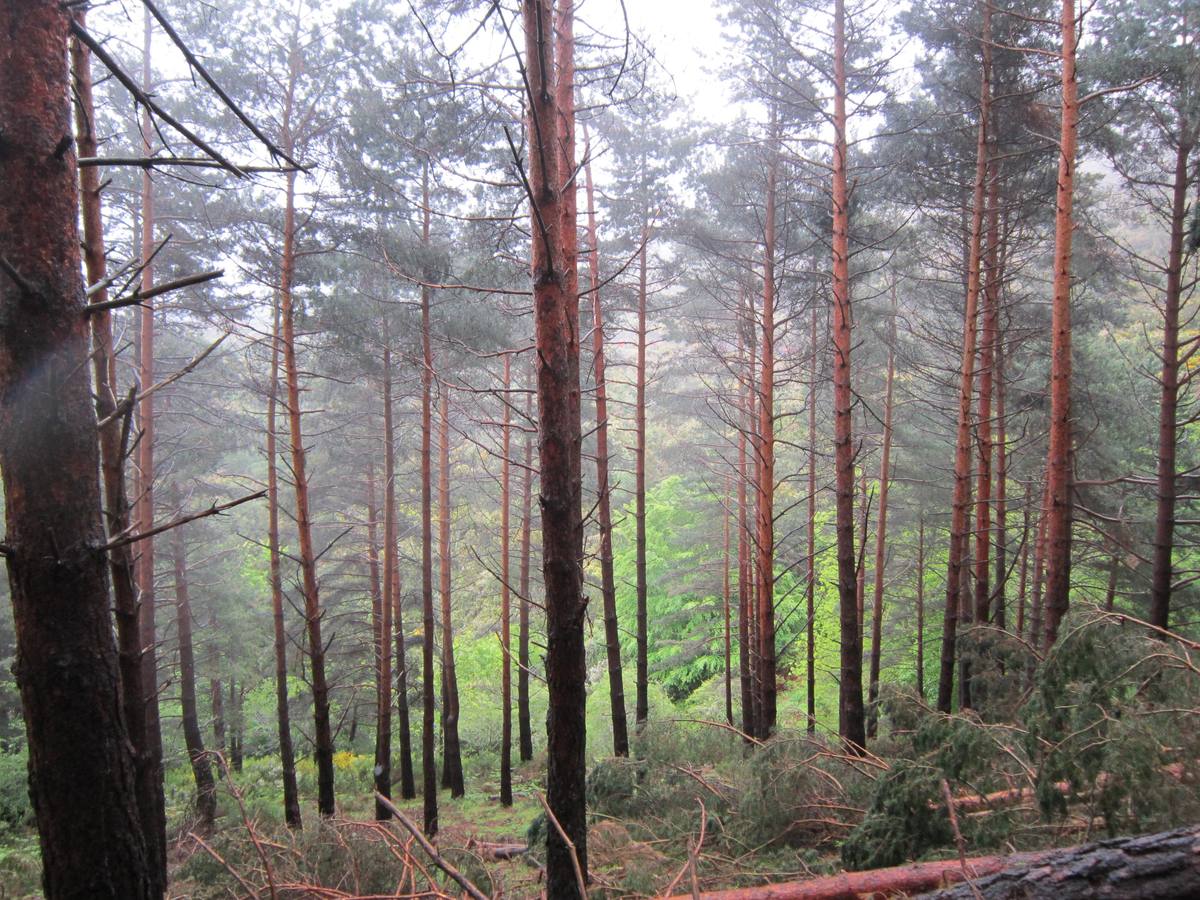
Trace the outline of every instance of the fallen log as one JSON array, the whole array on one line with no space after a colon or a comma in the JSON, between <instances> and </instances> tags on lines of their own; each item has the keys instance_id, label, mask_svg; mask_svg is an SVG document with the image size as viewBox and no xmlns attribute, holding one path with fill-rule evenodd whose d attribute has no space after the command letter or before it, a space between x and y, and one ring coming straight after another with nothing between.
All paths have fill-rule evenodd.
<instances>
[{"instance_id":1,"label":"fallen log","mask_svg":"<svg viewBox=\"0 0 1200 900\"><path fill-rule=\"evenodd\" d=\"M862 872L853 872L788 883L736 889L702 894L703 900L854 900L920 896L945 900L1033 900L1040 897L1067 900L1101 897L1111 900L1148 900L1200 897L1200 824L1148 836L1113 839L1075 847L1003 856L989 856L912 864ZM688 894L671 900L688 900Z\"/></svg>"}]
</instances>

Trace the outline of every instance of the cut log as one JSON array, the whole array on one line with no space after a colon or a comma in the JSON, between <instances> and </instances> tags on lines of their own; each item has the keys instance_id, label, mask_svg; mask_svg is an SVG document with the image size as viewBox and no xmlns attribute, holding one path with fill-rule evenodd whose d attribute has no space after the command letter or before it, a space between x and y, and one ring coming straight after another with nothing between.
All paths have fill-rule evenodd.
<instances>
[{"instance_id":1,"label":"cut log","mask_svg":"<svg viewBox=\"0 0 1200 900\"><path fill-rule=\"evenodd\" d=\"M803 881L701 894L705 900L857 900L862 897L880 898L918 895L943 900L954 898L996 900L1047 898L1066 900L1101 897L1117 900L1150 900L1154 898L1183 898L1200 896L1200 824L1153 835L1112 839L1082 846L1014 855L969 858L964 863L971 882L965 884L964 865L957 860L920 863L856 873L846 873Z\"/></svg>"}]
</instances>

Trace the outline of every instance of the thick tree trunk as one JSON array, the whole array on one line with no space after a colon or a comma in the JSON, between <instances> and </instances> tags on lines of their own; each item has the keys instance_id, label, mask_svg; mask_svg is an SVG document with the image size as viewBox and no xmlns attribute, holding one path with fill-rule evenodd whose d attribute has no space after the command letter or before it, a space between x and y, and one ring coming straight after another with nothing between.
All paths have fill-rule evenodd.
<instances>
[{"instance_id":1,"label":"thick tree trunk","mask_svg":"<svg viewBox=\"0 0 1200 900\"><path fill-rule=\"evenodd\" d=\"M520 541L518 631L518 679L517 694L519 759L524 762L532 760L533 752L529 688L530 657L529 652L530 635L529 630L532 509L533 457L533 437L528 433L525 439L522 496L522 513ZM532 394L526 394L526 419L531 421L532 403Z\"/></svg>"},{"instance_id":2,"label":"thick tree trunk","mask_svg":"<svg viewBox=\"0 0 1200 900\"><path fill-rule=\"evenodd\" d=\"M449 386L442 384L440 400L439 536L442 664L442 688L443 787L449 790L453 798L462 797L465 791L458 726L459 712L459 700L453 643L452 598L451 518L450 469Z\"/></svg>"},{"instance_id":3,"label":"thick tree trunk","mask_svg":"<svg viewBox=\"0 0 1200 900\"><path fill-rule=\"evenodd\" d=\"M501 460L501 579L501 611L500 615L502 656L501 689L502 729L500 770L500 797L502 805L511 806L513 801L512 790L512 721L511 673L512 667L511 642L510 535L511 429L511 355L505 354L503 358Z\"/></svg>"},{"instance_id":4,"label":"thick tree trunk","mask_svg":"<svg viewBox=\"0 0 1200 900\"><path fill-rule=\"evenodd\" d=\"M958 401L953 498L948 565L946 602L944 614L937 707L940 712L949 713L952 708L958 620L963 610L963 583L967 575L966 560L968 551L971 465L971 407L975 359L986 182L989 169L989 127L991 96L991 5L986 2L982 4L981 62L981 80L976 149L977 153L968 241L967 282L963 324L963 336Z\"/></svg>"},{"instance_id":5,"label":"thick tree trunk","mask_svg":"<svg viewBox=\"0 0 1200 900\"><path fill-rule=\"evenodd\" d=\"M879 501L875 550L868 700L868 737L874 738L877 732L879 683L881 658L884 578L886 558L886 532L889 488L891 473L890 464L893 430L893 390L895 373L896 309L895 284L893 280L892 289L892 313L890 318L888 360L884 404L883 442L881 451Z\"/></svg>"},{"instance_id":6,"label":"thick tree trunk","mask_svg":"<svg viewBox=\"0 0 1200 900\"><path fill-rule=\"evenodd\" d=\"M779 159L776 144L777 136L773 110L770 160L767 177L763 256L763 297L761 350L759 388L759 427L758 454L760 466L757 525L758 581L757 625L758 629L760 705L761 709L758 737L767 738L775 728L777 703L774 605L774 423L774 384L776 207Z\"/></svg>"},{"instance_id":7,"label":"thick tree trunk","mask_svg":"<svg viewBox=\"0 0 1200 900\"><path fill-rule=\"evenodd\" d=\"M609 475L608 416L604 325L601 301L600 266L592 173L585 130L585 168L588 232L588 251L593 328L593 362L597 427L596 434L597 481L598 500L597 515L600 537L601 584L613 735L614 755L627 756L629 752L628 733L620 649L620 636L617 612L612 539L611 495Z\"/></svg>"},{"instance_id":8,"label":"thick tree trunk","mask_svg":"<svg viewBox=\"0 0 1200 900\"><path fill-rule=\"evenodd\" d=\"M851 376L852 323L849 266L849 196L847 167L846 60L846 17L844 0L835 0L834 23L834 137L832 183L832 219L833 369L836 488L836 523L840 625L839 736L852 747L865 748L865 720L862 685L862 647L855 586L856 566L854 547L854 456L851 414L853 399Z\"/></svg>"},{"instance_id":9,"label":"thick tree trunk","mask_svg":"<svg viewBox=\"0 0 1200 900\"><path fill-rule=\"evenodd\" d=\"M1049 648L1056 640L1060 623L1069 606L1072 518L1071 447L1072 439L1070 390L1072 373L1070 308L1074 181L1079 110L1076 75L1076 0L1063 0L1061 10L1062 103L1059 163L1056 194L1055 243L1051 329L1050 422L1047 463L1048 515L1046 546L1045 628L1044 645Z\"/></svg>"},{"instance_id":10,"label":"thick tree trunk","mask_svg":"<svg viewBox=\"0 0 1200 900\"><path fill-rule=\"evenodd\" d=\"M209 758L206 754L199 722L195 682L195 665L192 632L192 615L188 590L186 547L182 526L175 529L172 538L177 635L178 640L181 714L185 745L195 780L197 793L196 808L199 821L198 826L204 834L212 830L216 812L215 782Z\"/></svg>"},{"instance_id":11,"label":"thick tree trunk","mask_svg":"<svg viewBox=\"0 0 1200 900\"><path fill-rule=\"evenodd\" d=\"M294 751L291 733L288 689L287 654L288 638L285 625L279 526L278 456L276 430L276 412L279 381L280 335L281 328L279 303L273 304L273 320L271 369L267 408L267 430L266 441L268 501L268 534L273 625L277 723L282 774L285 821L290 829L302 828L302 818L299 803Z\"/></svg>"},{"instance_id":12,"label":"thick tree trunk","mask_svg":"<svg viewBox=\"0 0 1200 900\"><path fill-rule=\"evenodd\" d=\"M523 7L529 110L529 179L534 209L531 259L537 366L543 557L547 638L546 672L549 692L547 793L549 807L566 835L565 841L554 826L548 829L546 857L547 895L558 899L579 897L574 860L587 873L587 842L585 780L586 702L585 613L581 565L583 538L580 473L581 435L580 416L578 298L569 291L570 271L576 266L575 228L563 229L563 190L574 190L572 150L559 155L573 131L573 116L559 100L571 87L555 89L555 79L573 81L572 2L563 0L555 23L552 0L526 0ZM557 49L551 23L557 26ZM563 155L571 167L564 170Z\"/></svg>"},{"instance_id":13,"label":"thick tree trunk","mask_svg":"<svg viewBox=\"0 0 1200 900\"><path fill-rule=\"evenodd\" d=\"M1187 212L1188 162L1193 147L1182 139L1177 146L1173 178L1169 244L1163 312L1162 366L1156 485L1156 513L1149 621L1159 628L1168 629L1173 575L1172 560L1174 545L1176 486L1177 409L1179 386L1179 324L1182 283L1184 226Z\"/></svg>"},{"instance_id":14,"label":"thick tree trunk","mask_svg":"<svg viewBox=\"0 0 1200 900\"><path fill-rule=\"evenodd\" d=\"M436 743L435 739L434 634L435 627L432 550L433 530L432 493L432 400L433 362L431 342L430 288L421 286L422 345L423 349L421 442L422 513L422 783L424 830L429 837L436 835L438 828ZM430 233L429 172L427 163L422 173L423 217L423 242L427 247Z\"/></svg>"},{"instance_id":15,"label":"thick tree trunk","mask_svg":"<svg viewBox=\"0 0 1200 900\"><path fill-rule=\"evenodd\" d=\"M817 482L816 477L817 456L816 451L816 414L818 371L817 343L818 339L818 312L814 306L811 315L811 334L810 384L808 394L808 506L806 584L806 669L807 733L814 734L816 729L815 698L816 691L815 666L816 507Z\"/></svg>"},{"instance_id":16,"label":"thick tree trunk","mask_svg":"<svg viewBox=\"0 0 1200 900\"><path fill-rule=\"evenodd\" d=\"M110 312L104 311L91 314L96 413L101 422L112 419L98 429L104 496L104 516L109 536L128 534L130 519L125 480L126 437L123 416L117 411L115 358ZM133 549L128 544L109 551L109 569L113 586L123 710L130 736L146 735L147 692L143 682L143 644L139 624L139 599ZM103 232L99 171L90 167L79 170L83 251L88 284L103 285L107 275L105 240ZM76 99L76 137L80 157L97 155L97 142L89 50L77 39L70 41ZM144 738L134 737L138 810L147 824L157 834L157 815L161 808L162 783L150 764ZM100 288L90 302L102 303L109 299L107 288ZM85 11L75 14L80 24L85 24Z\"/></svg>"},{"instance_id":17,"label":"thick tree trunk","mask_svg":"<svg viewBox=\"0 0 1200 900\"><path fill-rule=\"evenodd\" d=\"M293 283L295 260L295 173L288 172L286 182L283 245L280 287L282 340L293 475L296 505L295 512L301 567L314 713L313 741L318 783L318 809L321 816L330 817L335 813L333 750L329 694L325 670L326 647L322 635L323 610L320 603L315 550L313 545L307 470L307 456L302 430L300 390L294 321ZM293 69L288 93L284 148L287 153L292 153L289 119L298 57L298 52L293 57Z\"/></svg>"},{"instance_id":18,"label":"thick tree trunk","mask_svg":"<svg viewBox=\"0 0 1200 900\"><path fill-rule=\"evenodd\" d=\"M0 256L7 270L0 275L0 469L4 483L6 534L2 547L8 570L17 646L14 672L21 695L29 753L30 797L39 833L45 894L49 898L155 898L163 893L154 856L149 852L135 797L136 766L122 713L118 662L108 605L107 560L104 553L97 436L88 380L88 338L76 221L79 212L71 138L67 44L70 12L55 3L15 0L0 7L0 110L6 152L0 155ZM54 403L29 401L30 397L54 397Z\"/></svg>"},{"instance_id":19,"label":"thick tree trunk","mask_svg":"<svg viewBox=\"0 0 1200 900\"><path fill-rule=\"evenodd\" d=\"M701 894L707 900L841 900L845 898L918 896L940 900L994 900L1022 898L1049 900L1085 900L1096 897L1130 900L1191 897L1200 893L1200 826L1191 826L1157 834L1110 839L1087 845L1006 856L977 857L918 863L870 871L845 873L790 883Z\"/></svg>"},{"instance_id":20,"label":"thick tree trunk","mask_svg":"<svg viewBox=\"0 0 1200 900\"><path fill-rule=\"evenodd\" d=\"M163 788L163 754L158 699L155 570L154 538L140 540L136 551L134 573L139 588L138 623L141 647L141 701L144 706L144 739L131 732L140 759L138 792L148 850L156 867L156 880L166 890L166 821ZM139 531L148 531L154 525L155 435L154 396L145 390L154 384L154 308L144 304L139 311L138 350L138 382L143 392L136 401L140 434L136 449L135 507L134 518ZM152 263L155 221L153 188L149 169L144 169L141 183L141 289L146 292L153 286L154 268ZM147 8L144 12L144 26L142 87L148 93L152 91L151 59L152 19ZM148 111L143 110L141 129L144 155L150 155L153 128Z\"/></svg>"}]
</instances>

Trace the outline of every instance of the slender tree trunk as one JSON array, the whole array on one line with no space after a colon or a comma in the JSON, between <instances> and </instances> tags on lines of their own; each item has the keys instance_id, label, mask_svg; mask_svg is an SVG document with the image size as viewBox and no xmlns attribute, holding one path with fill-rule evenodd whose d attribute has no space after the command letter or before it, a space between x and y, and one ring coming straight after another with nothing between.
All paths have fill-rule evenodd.
<instances>
[{"instance_id":1,"label":"slender tree trunk","mask_svg":"<svg viewBox=\"0 0 1200 900\"><path fill-rule=\"evenodd\" d=\"M856 598L859 643L864 643L865 631L865 557L868 535L871 496L868 492L866 470L865 465L859 469L859 493L861 514L856 556Z\"/></svg>"},{"instance_id":2,"label":"slender tree trunk","mask_svg":"<svg viewBox=\"0 0 1200 900\"><path fill-rule=\"evenodd\" d=\"M435 624L434 615L432 545L433 520L432 505L432 398L433 362L431 343L430 289L423 285L421 289L423 365L422 378L422 441L421 456L422 478L422 691L423 695L422 766L424 829L429 837L436 835L438 829L437 768L435 753L434 635ZM429 167L427 162L422 173L423 216L423 244L428 247L430 230L429 183Z\"/></svg>"},{"instance_id":3,"label":"slender tree trunk","mask_svg":"<svg viewBox=\"0 0 1200 900\"><path fill-rule=\"evenodd\" d=\"M368 457L366 484L368 569L372 607L372 626L376 698L376 723L374 769L374 789L385 797L391 798L390 720L391 716L391 674L390 670L392 638L391 605L390 574L382 581L378 544L378 529L379 509L375 484L374 458ZM375 818L380 821L392 818L390 810L377 800L375 806ZM389 527L385 520L385 557ZM390 393L388 389L385 404L385 419ZM385 438L385 456L389 449Z\"/></svg>"},{"instance_id":4,"label":"slender tree trunk","mask_svg":"<svg viewBox=\"0 0 1200 900\"><path fill-rule=\"evenodd\" d=\"M815 305L811 314L810 344L811 348L810 371L810 382L808 394L808 499L806 597L807 632L806 667L807 732L814 735L816 727L815 702L816 685L815 674L815 614L816 552L816 495L817 491L816 468L817 463L816 446L816 413L818 373L818 313Z\"/></svg>"},{"instance_id":5,"label":"slender tree trunk","mask_svg":"<svg viewBox=\"0 0 1200 900\"><path fill-rule=\"evenodd\" d=\"M224 771L227 759L227 731L224 704L224 687L222 679L214 677L210 679L209 694L215 748L222 758L221 766ZM213 670L217 670L220 662L215 651L210 654L211 663ZM210 628L212 633L216 633L216 620L210 617Z\"/></svg>"},{"instance_id":6,"label":"slender tree trunk","mask_svg":"<svg viewBox=\"0 0 1200 900\"><path fill-rule=\"evenodd\" d=\"M284 618L284 602L279 531L278 453L276 431L276 413L279 379L281 315L277 298L273 305L273 320L271 370L268 395L266 449L268 476L268 533L273 624L277 722L282 773L285 820L290 829L302 828L302 818L299 803L294 751L291 734L287 673L287 636Z\"/></svg>"},{"instance_id":7,"label":"slender tree trunk","mask_svg":"<svg viewBox=\"0 0 1200 900\"><path fill-rule=\"evenodd\" d=\"M733 500L731 478L727 473L723 506L723 563L722 568L723 584L724 664L724 683L726 722L730 725L734 725L732 681L732 643L730 603L731 599L730 554L730 528L731 508Z\"/></svg>"},{"instance_id":8,"label":"slender tree trunk","mask_svg":"<svg viewBox=\"0 0 1200 900\"><path fill-rule=\"evenodd\" d=\"M886 530L889 486L891 474L890 464L893 430L893 389L895 372L896 316L895 281L892 285L892 313L890 318L888 358L884 407L883 441L881 454L879 506L876 537L873 594L869 681L868 737L874 738L877 732L879 683L881 655L884 573L886 558Z\"/></svg>"},{"instance_id":9,"label":"slender tree trunk","mask_svg":"<svg viewBox=\"0 0 1200 900\"><path fill-rule=\"evenodd\" d=\"M852 747L865 748L865 720L862 685L862 646L855 588L856 566L854 547L854 456L851 414L853 401L851 373L852 323L849 268L849 196L847 166L846 61L845 0L835 0L834 27L834 136L832 186L833 241L832 246L833 339L833 368L836 487L836 522L840 609L840 639L839 736Z\"/></svg>"},{"instance_id":10,"label":"slender tree trunk","mask_svg":"<svg viewBox=\"0 0 1200 900\"><path fill-rule=\"evenodd\" d=\"M759 737L767 737L775 729L777 702L774 607L774 375L776 201L779 159L776 145L777 135L773 111L771 157L768 171L764 237L761 372L759 390L759 449L760 465L758 520L758 628L762 719L759 724Z\"/></svg>"},{"instance_id":11,"label":"slender tree trunk","mask_svg":"<svg viewBox=\"0 0 1200 900\"><path fill-rule=\"evenodd\" d=\"M916 677L918 694L924 700L926 696L924 677L925 667L924 645L925 641L924 577L924 559L925 551L924 528L924 516L923 511L919 520L918 537L916 593L917 642L917 665Z\"/></svg>"},{"instance_id":12,"label":"slender tree trunk","mask_svg":"<svg viewBox=\"0 0 1200 900\"><path fill-rule=\"evenodd\" d=\"M1119 567L1120 562L1118 553L1114 551L1110 558L1110 562L1106 589L1105 602L1105 611L1112 612L1114 608Z\"/></svg>"},{"instance_id":13,"label":"slender tree trunk","mask_svg":"<svg viewBox=\"0 0 1200 900\"><path fill-rule=\"evenodd\" d=\"M512 665L511 648L510 534L511 428L511 355L505 354L503 358L503 399L501 483L501 633L502 655L501 689L502 729L500 772L500 797L502 805L511 806L513 801L512 790L512 719L511 674Z\"/></svg>"},{"instance_id":14,"label":"slender tree trunk","mask_svg":"<svg viewBox=\"0 0 1200 900\"><path fill-rule=\"evenodd\" d=\"M158 699L154 538L140 540L136 549L134 575L139 589L139 626L141 646L141 684L145 734L144 740L134 739L141 763L138 789L148 850L154 863L156 883L166 890L166 821L163 788L163 756ZM137 401L140 435L136 449L135 507L134 518L140 531L146 531L153 527L155 466L154 451L154 397L146 391L154 382L154 311L152 305L143 305L139 310L138 381L143 391ZM147 292L153 285L154 201L150 169L142 172L141 197L141 250L142 254L141 289ZM144 12L143 87L148 93L152 90L151 77L152 20L148 8ZM149 113L144 110L141 125L144 154L150 155L150 137L153 133Z\"/></svg>"},{"instance_id":15,"label":"slender tree trunk","mask_svg":"<svg viewBox=\"0 0 1200 900\"><path fill-rule=\"evenodd\" d=\"M439 533L439 545L443 690L442 707L443 765L443 787L449 789L453 798L462 797L465 791L458 726L459 702L453 643L452 604L451 582L452 578L451 538L450 534L451 516L449 430L449 386L443 384L440 399Z\"/></svg>"},{"instance_id":16,"label":"slender tree trunk","mask_svg":"<svg viewBox=\"0 0 1200 900\"><path fill-rule=\"evenodd\" d=\"M1043 598L1050 500L1049 485L1047 481L1043 488L1041 505L1039 511L1038 531L1034 555L1033 582L1031 604L1031 615L1029 639L1035 646L1039 645L1043 635Z\"/></svg>"},{"instance_id":17,"label":"slender tree trunk","mask_svg":"<svg viewBox=\"0 0 1200 900\"><path fill-rule=\"evenodd\" d=\"M529 689L530 656L529 651L529 633L532 503L533 459L533 439L528 433L525 439L522 496L522 517L520 541L518 630L518 729L519 759L524 762L532 760L533 752ZM532 394L526 394L526 419L531 421L532 403Z\"/></svg>"},{"instance_id":18,"label":"slender tree trunk","mask_svg":"<svg viewBox=\"0 0 1200 900\"><path fill-rule=\"evenodd\" d=\"M1007 621L1008 541L1007 504L1008 450L1006 406L1005 364L1005 350L1004 329L997 314L994 387L996 402L996 473L995 486L996 510L995 578L990 603L993 624L1002 629L1007 628ZM1003 272L1004 254L1002 250L1000 272Z\"/></svg>"},{"instance_id":19,"label":"slender tree trunk","mask_svg":"<svg viewBox=\"0 0 1200 900\"><path fill-rule=\"evenodd\" d=\"M749 478L746 455L748 434L752 434L751 415L751 377L746 379L746 385L739 398L739 411L743 419L738 428L738 618L739 644L739 674L741 709L741 729L747 735L754 734L753 697L753 679L751 673L751 619L750 606L753 593L751 583L752 566L750 559L751 546L749 529L751 517L747 487ZM737 331L738 335L738 359L741 364L745 359L745 334L750 325L743 296L739 296Z\"/></svg>"},{"instance_id":20,"label":"slender tree trunk","mask_svg":"<svg viewBox=\"0 0 1200 900\"><path fill-rule=\"evenodd\" d=\"M967 280L958 402L954 484L947 581L947 594L944 615L937 706L939 711L949 714L952 704L958 621L963 608L963 582L968 572L966 565L969 536L968 518L970 505L971 451L971 405L976 348L978 300L980 291L982 238L988 161L991 78L991 4L985 1L982 5L982 52L979 118L977 129L977 153L968 244Z\"/></svg>"},{"instance_id":21,"label":"slender tree trunk","mask_svg":"<svg viewBox=\"0 0 1200 900\"><path fill-rule=\"evenodd\" d=\"M1162 366L1156 485L1157 489L1154 546L1151 578L1150 623L1160 628L1168 629L1173 576L1172 561L1174 542L1176 483L1177 410L1179 386L1179 324L1182 289L1183 245L1189 178L1187 168L1192 145L1182 138L1177 146L1173 179L1169 245L1163 313Z\"/></svg>"},{"instance_id":22,"label":"slender tree trunk","mask_svg":"<svg viewBox=\"0 0 1200 900\"><path fill-rule=\"evenodd\" d=\"M601 303L599 254L592 173L585 128L585 169L588 230L588 251L593 327L593 341L596 418L597 489L598 493L597 516L600 535L601 584L612 719L614 755L627 757L629 750L614 573L608 439L608 417L603 313Z\"/></svg>"},{"instance_id":23,"label":"slender tree trunk","mask_svg":"<svg viewBox=\"0 0 1200 900\"><path fill-rule=\"evenodd\" d=\"M172 546L174 553L175 585L175 630L179 637L179 703L184 729L184 744L187 749L187 758L192 764L192 775L196 782L196 813L199 818L199 828L204 833L210 832L217 813L216 781L212 778L212 764L204 751L204 738L200 732L200 721L196 700L196 656L192 648L192 605L187 593L187 546L184 540L184 527L180 526L172 535Z\"/></svg>"},{"instance_id":24,"label":"slender tree trunk","mask_svg":"<svg viewBox=\"0 0 1200 900\"><path fill-rule=\"evenodd\" d=\"M1026 596L1029 562L1030 503L1031 499L1030 493L1027 487L1023 513L1023 530L1018 588L1018 599L1016 629L1015 633L1020 637L1025 635Z\"/></svg>"},{"instance_id":25,"label":"slender tree trunk","mask_svg":"<svg viewBox=\"0 0 1200 900\"><path fill-rule=\"evenodd\" d=\"M139 624L139 598L132 547L125 545L108 552L109 570L113 586L123 711L135 751L137 803L147 829L155 829L162 785L150 764L145 742L148 692L143 684L143 644ZM116 375L110 312L104 311L91 314L96 413L102 424L99 429L99 444L104 493L104 516L109 536L128 534L130 520L124 473L127 437L115 394ZM92 167L79 169L81 218L83 229L83 251L88 284L102 285L107 277L106 254L102 220L99 171ZM96 156L97 142L89 50L75 38L71 42L78 149L80 156ZM90 302L103 304L108 298L107 288L100 288ZM81 25L85 25L85 12L81 9L75 14Z\"/></svg>"},{"instance_id":26,"label":"slender tree trunk","mask_svg":"<svg viewBox=\"0 0 1200 900\"><path fill-rule=\"evenodd\" d=\"M747 539L750 552L748 558L748 571L750 586L746 613L749 653L749 671L751 690L751 729L746 733L758 738L762 729L761 645L758 623L759 596L761 587L757 547L758 510L761 499L762 463L760 448L760 419L758 411L759 394L758 381L758 351L757 318L753 303L748 300L746 309L748 330L749 364L747 371L747 423L748 445L751 453L752 465L750 508L748 512L749 524Z\"/></svg>"},{"instance_id":27,"label":"slender tree trunk","mask_svg":"<svg viewBox=\"0 0 1200 900\"><path fill-rule=\"evenodd\" d=\"M1056 641L1060 623L1069 606L1072 516L1071 451L1071 334L1070 307L1074 180L1079 109L1076 76L1076 0L1063 0L1061 10L1062 103L1059 165L1056 192L1055 243L1051 329L1050 424L1047 462L1048 516L1046 544L1045 630L1044 645L1049 648Z\"/></svg>"},{"instance_id":28,"label":"slender tree trunk","mask_svg":"<svg viewBox=\"0 0 1200 900\"><path fill-rule=\"evenodd\" d=\"M637 297L637 344L635 416L635 525L636 557L635 561L637 606L636 617L636 703L635 722L640 728L648 719L648 653L645 494L646 474L645 470L646 448L646 398L647 246L649 239L649 225L643 221L639 254L639 275Z\"/></svg>"},{"instance_id":29,"label":"slender tree trunk","mask_svg":"<svg viewBox=\"0 0 1200 900\"><path fill-rule=\"evenodd\" d=\"M299 369L296 350L294 298L292 289L295 267L296 222L295 217L295 172L289 172L286 177L283 243L280 284L282 343L290 436L292 469L296 502L295 511L301 567L314 713L313 741L318 783L318 809L321 816L330 817L335 813L333 750L329 694L325 670L326 646L322 636L323 611L320 602L315 550L313 545L307 469L307 455L302 429ZM283 125L285 153L293 152L290 122L296 81L299 75L300 51L293 46Z\"/></svg>"},{"instance_id":30,"label":"slender tree trunk","mask_svg":"<svg viewBox=\"0 0 1200 900\"><path fill-rule=\"evenodd\" d=\"M231 679L229 685L230 723L230 761L233 771L240 773L243 767L243 712L244 684L239 684L235 679Z\"/></svg>"},{"instance_id":31,"label":"slender tree trunk","mask_svg":"<svg viewBox=\"0 0 1200 900\"><path fill-rule=\"evenodd\" d=\"M77 224L79 210L71 136L67 47L70 12L59 4L16 0L0 5L0 119L4 124L4 152L0 157L0 256L9 272L0 272L0 470L3 479L6 535L2 543L11 592L17 648L13 671L20 691L28 745L29 793L38 829L45 896L148 900L162 895L135 800L136 766L121 708L118 657L112 634L105 553L94 551L106 541L102 520L97 433L88 380L88 324L84 313ZM54 397L53 403L27 401L29 397Z\"/></svg>"},{"instance_id":32,"label":"slender tree trunk","mask_svg":"<svg viewBox=\"0 0 1200 900\"><path fill-rule=\"evenodd\" d=\"M574 228L563 229L563 186L573 189L573 148L560 153L573 135L573 114L560 101L573 90L572 84L555 86L554 80L573 82L572 2L563 0L554 21L552 0L526 0L523 7L529 102L529 176L534 214L531 261L537 364L543 558L547 637L547 681L549 690L547 795L549 808L574 846L574 855L555 827L548 828L546 859L546 895L556 898L579 897L574 860L587 873L587 838L585 790L586 670L581 560L583 541L580 474L581 430L580 420L578 296L571 294L569 273L576 265ZM551 22L558 33L556 50ZM563 156L571 167L564 171Z\"/></svg>"},{"instance_id":33,"label":"slender tree trunk","mask_svg":"<svg viewBox=\"0 0 1200 900\"><path fill-rule=\"evenodd\" d=\"M998 167L989 161L987 176L986 241L981 253L986 273L982 292L982 331L979 343L979 401L977 435L976 440L979 460L975 504L974 605L974 620L981 625L989 622L991 597L990 570L991 565L993 462L992 409L998 328L999 248Z\"/></svg>"},{"instance_id":34,"label":"slender tree trunk","mask_svg":"<svg viewBox=\"0 0 1200 900\"><path fill-rule=\"evenodd\" d=\"M396 711L399 724L398 737L400 760L400 782L401 798L413 799L416 795L413 761L408 688L408 675L406 633L403 621L403 600L400 582L398 561L393 567L391 576L393 584L392 595L392 623L393 629Z\"/></svg>"}]
</instances>

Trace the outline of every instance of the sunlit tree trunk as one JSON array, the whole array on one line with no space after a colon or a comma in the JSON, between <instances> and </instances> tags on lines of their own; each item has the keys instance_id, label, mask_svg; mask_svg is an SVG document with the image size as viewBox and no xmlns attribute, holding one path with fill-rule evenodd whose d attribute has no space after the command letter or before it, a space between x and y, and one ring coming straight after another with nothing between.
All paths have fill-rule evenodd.
<instances>
[{"instance_id":1,"label":"sunlit tree trunk","mask_svg":"<svg viewBox=\"0 0 1200 900\"><path fill-rule=\"evenodd\" d=\"M991 5L985 1L982 5L982 48L981 81L977 130L976 161L968 242L967 284L964 311L963 337L958 400L952 516L951 520L946 603L944 613L937 709L948 714L952 707L958 623L963 605L963 582L967 573L965 562L968 550L971 464L971 407L976 349L978 308L986 183L989 166L988 144L991 82Z\"/></svg>"},{"instance_id":2,"label":"sunlit tree trunk","mask_svg":"<svg viewBox=\"0 0 1200 900\"><path fill-rule=\"evenodd\" d=\"M589 154L585 148L585 168L588 233L588 251L593 328L593 375L595 384L597 481L597 519L600 535L601 584L613 735L614 755L627 757L629 750L614 573L608 439L608 414L604 325L602 308L598 241L592 173Z\"/></svg>"},{"instance_id":3,"label":"sunlit tree trunk","mask_svg":"<svg viewBox=\"0 0 1200 900\"><path fill-rule=\"evenodd\" d=\"M846 57L845 0L835 0L834 23L834 144L832 158L832 221L833 368L836 493L836 522L840 624L839 736L852 747L865 748L865 719L862 685L862 645L856 595L856 566L854 542L854 456L851 414L853 399L851 375L852 324L849 267L849 194L847 168Z\"/></svg>"},{"instance_id":4,"label":"sunlit tree trunk","mask_svg":"<svg viewBox=\"0 0 1200 900\"><path fill-rule=\"evenodd\" d=\"M1044 599L1045 625L1044 644L1048 648L1056 641L1060 623L1069 606L1072 512L1071 341L1070 305L1072 242L1074 227L1073 202L1079 108L1076 77L1076 0L1061 0L1061 71L1062 99L1055 215L1055 243L1051 324L1050 423L1047 463L1048 517L1046 539L1046 581Z\"/></svg>"}]
</instances>

